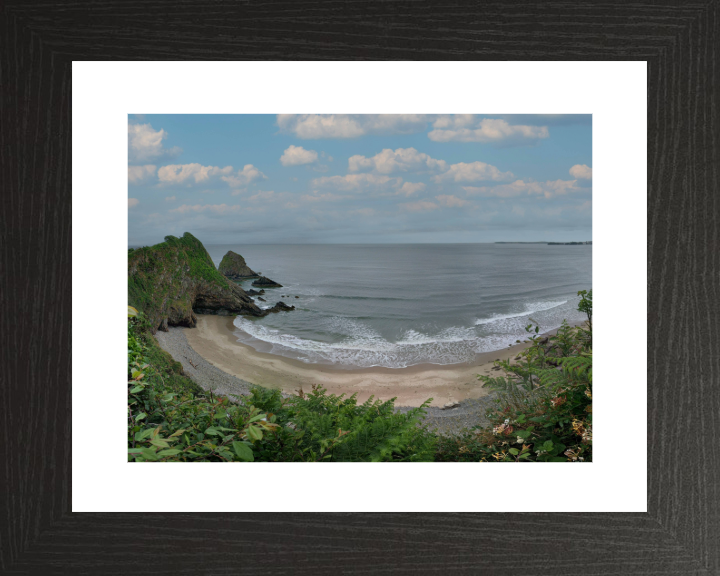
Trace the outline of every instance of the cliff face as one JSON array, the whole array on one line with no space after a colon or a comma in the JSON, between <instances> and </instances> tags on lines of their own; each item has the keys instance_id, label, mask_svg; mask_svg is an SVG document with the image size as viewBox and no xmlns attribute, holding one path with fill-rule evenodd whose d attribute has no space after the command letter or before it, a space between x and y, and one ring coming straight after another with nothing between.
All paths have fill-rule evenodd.
<instances>
[{"instance_id":1,"label":"cliff face","mask_svg":"<svg viewBox=\"0 0 720 576\"><path fill-rule=\"evenodd\" d=\"M166 330L169 325L193 327L197 324L195 313L207 314L264 316L269 312L261 310L241 288L228 280L216 270L212 260L201 242L189 233L185 233L182 238L167 236L164 243L129 251L128 260L128 303L144 313L151 323L154 333L157 329Z\"/></svg>"},{"instance_id":2,"label":"cliff face","mask_svg":"<svg viewBox=\"0 0 720 576\"><path fill-rule=\"evenodd\" d=\"M241 279L258 276L259 275L249 268L242 256L232 251L228 251L221 261L218 271L225 276L231 279Z\"/></svg>"}]
</instances>

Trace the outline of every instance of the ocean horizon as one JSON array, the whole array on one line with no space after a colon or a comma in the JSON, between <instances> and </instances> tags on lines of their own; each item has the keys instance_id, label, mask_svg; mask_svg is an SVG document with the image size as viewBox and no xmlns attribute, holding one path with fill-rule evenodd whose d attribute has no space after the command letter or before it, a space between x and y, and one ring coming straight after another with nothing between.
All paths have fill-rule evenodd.
<instances>
[{"instance_id":1,"label":"ocean horizon","mask_svg":"<svg viewBox=\"0 0 720 576\"><path fill-rule=\"evenodd\" d=\"M228 249L242 255L250 268L282 284L284 288L266 289L263 302L254 297L260 308L269 308L281 300L297 309L289 314L274 314L261 318L239 316L234 320L236 338L258 351L295 359L311 364L329 365L347 369L373 367L399 368L421 364L449 365L472 361L477 354L499 350L526 338L525 326L534 320L542 332L558 328L564 319L573 324L585 318L577 309L577 291L592 288L592 245L549 245L541 243L445 243L441 244L226 244L205 246L217 267ZM239 283L245 289L251 288L252 279Z\"/></svg>"}]
</instances>

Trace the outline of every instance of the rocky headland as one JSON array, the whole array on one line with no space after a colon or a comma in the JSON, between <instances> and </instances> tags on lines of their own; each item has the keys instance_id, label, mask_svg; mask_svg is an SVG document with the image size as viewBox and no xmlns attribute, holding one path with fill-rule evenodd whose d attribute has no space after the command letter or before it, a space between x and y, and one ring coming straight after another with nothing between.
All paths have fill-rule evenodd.
<instances>
[{"instance_id":1,"label":"rocky headland","mask_svg":"<svg viewBox=\"0 0 720 576\"><path fill-rule=\"evenodd\" d=\"M270 309L264 310L258 307L242 288L230 281L217 270L209 254L200 241L188 232L181 237L167 236L164 242L153 246L128 250L128 303L144 313L149 322L152 333L162 330L166 331L169 326L195 327L197 322L196 314L237 315L264 316L270 313L295 309L280 302Z\"/></svg>"},{"instance_id":2,"label":"rocky headland","mask_svg":"<svg viewBox=\"0 0 720 576\"><path fill-rule=\"evenodd\" d=\"M259 276L257 273L250 269L245 260L242 256L232 251L228 251L223 258L218 268L219 273L232 280L241 280L249 278L255 278Z\"/></svg>"}]
</instances>

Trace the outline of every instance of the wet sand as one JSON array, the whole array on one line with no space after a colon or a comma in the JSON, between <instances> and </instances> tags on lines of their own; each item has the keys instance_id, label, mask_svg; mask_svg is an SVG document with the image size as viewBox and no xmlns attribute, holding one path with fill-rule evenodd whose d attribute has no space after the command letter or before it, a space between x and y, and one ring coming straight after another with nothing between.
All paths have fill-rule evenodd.
<instances>
[{"instance_id":1,"label":"wet sand","mask_svg":"<svg viewBox=\"0 0 720 576\"><path fill-rule=\"evenodd\" d=\"M198 315L197 328L183 330L189 345L208 362L228 374L260 386L279 389L290 394L296 394L301 389L308 393L314 383L327 389L329 393L350 395L356 393L361 403L372 395L377 399L386 400L396 397L395 406L418 406L431 397L433 406L442 406L448 402L480 398L488 395L488 389L483 389L476 376L495 374L491 369L496 359L511 359L530 344L517 344L503 350L480 354L471 362L445 366L426 364L397 369L377 367L347 370L319 364L308 364L301 361L256 351L249 346L238 342L233 333L236 329L232 317L209 315Z\"/></svg>"}]
</instances>

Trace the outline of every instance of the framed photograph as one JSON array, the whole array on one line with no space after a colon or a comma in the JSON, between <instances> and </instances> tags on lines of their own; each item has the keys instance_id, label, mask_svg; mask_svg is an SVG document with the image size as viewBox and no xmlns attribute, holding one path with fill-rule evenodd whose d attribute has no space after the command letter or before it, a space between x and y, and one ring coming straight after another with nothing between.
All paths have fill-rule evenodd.
<instances>
[{"instance_id":1,"label":"framed photograph","mask_svg":"<svg viewBox=\"0 0 720 576\"><path fill-rule=\"evenodd\" d=\"M388 114L293 114L158 115L132 114L128 126L128 299L130 324L128 370L128 459L132 462L544 462L593 462L592 172L592 117L588 115ZM215 159L210 166L191 161L198 156ZM242 169L229 164L243 156Z\"/></svg>"},{"instance_id":2,"label":"framed photograph","mask_svg":"<svg viewBox=\"0 0 720 576\"><path fill-rule=\"evenodd\" d=\"M266 6L215 6L198 20L188 5L158 20L141 25L118 5L42 10L11 3L2 8L2 175L10 194L4 227L5 353L3 455L6 466L0 568L11 573L290 573L435 572L518 574L713 574L720 568L715 456L711 436L719 405L713 347L714 195L717 189L713 69L717 48L716 5L587 7L548 6L474 13L446 7L452 25L443 32L420 16L388 7L327 13L306 27L296 5L264 18ZM360 423L394 429L388 447L364 429L368 442L351 444ZM508 393L537 406L506 411ZM323 428L311 423L332 404L337 410ZM205 410L218 422L201 428L194 419ZM465 59L484 61L380 62L376 60ZM382 22L392 31L379 43L376 35ZM462 368L474 377L458 387ZM512 47L502 40L513 22ZM423 281L418 260L430 264Z\"/></svg>"}]
</instances>

